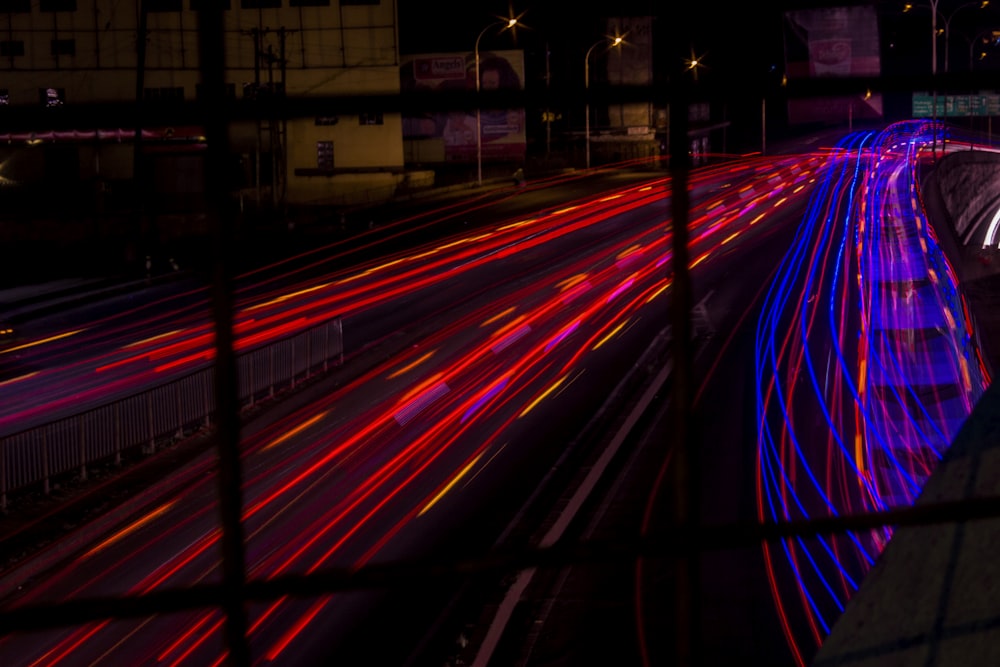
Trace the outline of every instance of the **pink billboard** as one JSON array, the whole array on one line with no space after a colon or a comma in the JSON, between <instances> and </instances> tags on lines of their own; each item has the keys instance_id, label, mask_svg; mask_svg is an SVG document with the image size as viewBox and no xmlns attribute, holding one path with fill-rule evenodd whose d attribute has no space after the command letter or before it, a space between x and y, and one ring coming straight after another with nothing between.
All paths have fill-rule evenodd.
<instances>
[{"instance_id":1,"label":"pink billboard","mask_svg":"<svg viewBox=\"0 0 1000 667\"><path fill-rule=\"evenodd\" d=\"M410 113L403 116L403 138L408 162L452 162L473 163L477 161L476 122L476 108L455 109L444 112ZM438 53L403 56L401 60L401 88L403 92L436 90L445 91L465 90L471 92L476 91L475 54ZM481 151L484 162L518 162L524 159L526 149L525 116L523 108L489 109L480 109ZM480 51L479 68L481 90L523 90L524 72L523 51Z\"/></svg>"},{"instance_id":2,"label":"pink billboard","mask_svg":"<svg viewBox=\"0 0 1000 667\"><path fill-rule=\"evenodd\" d=\"M785 40L786 72L789 80L808 78L880 76L878 18L873 6L852 6L790 11L785 13ZM855 96L823 97L789 100L789 120L793 123L846 121L850 118L859 119L876 119L882 117L882 100L879 94L868 95L860 94Z\"/></svg>"}]
</instances>

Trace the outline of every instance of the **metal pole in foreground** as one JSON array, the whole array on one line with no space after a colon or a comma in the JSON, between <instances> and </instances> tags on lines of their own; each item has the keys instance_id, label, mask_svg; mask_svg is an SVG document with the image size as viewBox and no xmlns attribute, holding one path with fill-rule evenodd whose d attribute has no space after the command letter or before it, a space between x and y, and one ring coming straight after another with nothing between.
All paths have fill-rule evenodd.
<instances>
[{"instance_id":1,"label":"metal pole in foreground","mask_svg":"<svg viewBox=\"0 0 1000 667\"><path fill-rule=\"evenodd\" d=\"M688 190L690 164L688 131L691 75L682 65L684 56L678 50L672 54L674 63L668 69L672 81L669 107L672 253L673 283L671 300L672 310L671 314L674 376L671 400L673 408L672 453L673 520L676 531L691 544L698 544L699 510L698 506L699 472L696 447L690 430L693 389L691 342L692 287L689 266L689 229L690 194ZM676 631L672 663L680 667L688 667L697 664L700 615L699 599L700 555L688 549L674 559L674 584ZM672 44L681 45L686 42L683 22L672 22Z\"/></svg>"},{"instance_id":2,"label":"metal pole in foreground","mask_svg":"<svg viewBox=\"0 0 1000 667\"><path fill-rule=\"evenodd\" d=\"M222 525L222 568L224 596L222 602L225 618L224 633L229 664L239 667L250 666L245 597L246 572L244 536L242 521L242 490L239 445L240 432L237 373L234 345L230 255L233 242L234 213L228 196L230 171L226 119L224 40L221 3L210 3L197 14L201 81L204 92L202 108L206 139L205 189L209 220L215 220L215 258L213 294L215 327L215 350L216 434L219 459L219 500Z\"/></svg>"}]
</instances>

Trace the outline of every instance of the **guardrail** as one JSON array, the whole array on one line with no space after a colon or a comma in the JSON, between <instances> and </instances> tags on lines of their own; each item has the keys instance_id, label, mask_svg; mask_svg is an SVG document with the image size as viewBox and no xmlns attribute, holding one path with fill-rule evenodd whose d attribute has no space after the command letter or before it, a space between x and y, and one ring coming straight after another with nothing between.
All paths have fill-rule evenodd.
<instances>
[{"instance_id":1,"label":"guardrail","mask_svg":"<svg viewBox=\"0 0 1000 667\"><path fill-rule=\"evenodd\" d=\"M139 448L143 454L151 454L158 448L208 426L215 408L214 369L211 366L125 398L67 417L0 438L0 510L7 509L8 493L40 483L45 494L50 492L52 478L77 470L81 479L87 479L88 466L109 461L120 463L123 454ZM298 383L343 362L343 335L341 318L335 318L296 335L237 355L238 390L241 407L245 409L285 388L293 388Z\"/></svg>"}]
</instances>

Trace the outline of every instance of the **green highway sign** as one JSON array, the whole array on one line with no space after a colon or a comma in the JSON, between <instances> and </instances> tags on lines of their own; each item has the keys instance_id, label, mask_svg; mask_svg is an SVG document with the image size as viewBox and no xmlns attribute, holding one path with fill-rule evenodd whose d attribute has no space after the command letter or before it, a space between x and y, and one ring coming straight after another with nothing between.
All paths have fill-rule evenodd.
<instances>
[{"instance_id":1,"label":"green highway sign","mask_svg":"<svg viewBox=\"0 0 1000 667\"><path fill-rule=\"evenodd\" d=\"M913 118L948 117L993 116L1000 116L1000 94L980 91L979 93L963 95L938 95L936 101L936 115L934 95L924 92L912 94L912 114Z\"/></svg>"}]
</instances>

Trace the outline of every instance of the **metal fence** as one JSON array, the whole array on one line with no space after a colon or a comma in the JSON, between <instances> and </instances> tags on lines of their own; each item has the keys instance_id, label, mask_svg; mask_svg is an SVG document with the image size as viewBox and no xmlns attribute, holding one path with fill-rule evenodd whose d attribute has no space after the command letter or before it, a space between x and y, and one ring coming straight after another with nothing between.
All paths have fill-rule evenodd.
<instances>
[{"instance_id":1,"label":"metal fence","mask_svg":"<svg viewBox=\"0 0 1000 667\"><path fill-rule=\"evenodd\" d=\"M0 509L7 509L8 493L39 484L48 495L52 478L75 471L81 480L87 479L88 467L100 462L120 463L124 454L138 450L146 454L208 426L215 406L214 369L210 366L147 390L87 411L0 438ZM341 318L335 318L298 334L241 354L237 358L238 390L241 406L245 409L311 377L343 363L343 334Z\"/></svg>"}]
</instances>

